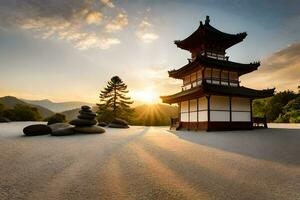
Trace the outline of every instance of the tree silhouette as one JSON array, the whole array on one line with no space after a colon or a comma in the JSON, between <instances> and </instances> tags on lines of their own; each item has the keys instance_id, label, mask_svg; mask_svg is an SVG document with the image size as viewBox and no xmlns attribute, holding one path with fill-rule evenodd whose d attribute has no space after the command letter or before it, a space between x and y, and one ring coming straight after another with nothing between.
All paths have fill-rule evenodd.
<instances>
[{"instance_id":1,"label":"tree silhouette","mask_svg":"<svg viewBox=\"0 0 300 200\"><path fill-rule=\"evenodd\" d=\"M130 97L127 96L128 93L127 86L118 76L115 76L111 78L106 87L102 90L99 97L100 97L100 102L101 103L97 104L98 108L98 113L99 115L98 120L108 122L112 121L113 118L117 117L128 121L131 119L133 111L134 110L130 108L130 106L133 102Z\"/></svg>"}]
</instances>

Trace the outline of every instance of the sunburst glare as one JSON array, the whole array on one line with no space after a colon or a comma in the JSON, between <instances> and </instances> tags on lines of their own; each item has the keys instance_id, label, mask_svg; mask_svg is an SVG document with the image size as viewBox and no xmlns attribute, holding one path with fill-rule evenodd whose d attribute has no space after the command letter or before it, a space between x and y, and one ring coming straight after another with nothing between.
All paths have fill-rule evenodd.
<instances>
[{"instance_id":1,"label":"sunburst glare","mask_svg":"<svg viewBox=\"0 0 300 200\"><path fill-rule=\"evenodd\" d=\"M132 94L134 100L145 103L150 104L157 103L159 102L159 98L157 93L151 88L146 88L146 89L139 91L133 91Z\"/></svg>"}]
</instances>

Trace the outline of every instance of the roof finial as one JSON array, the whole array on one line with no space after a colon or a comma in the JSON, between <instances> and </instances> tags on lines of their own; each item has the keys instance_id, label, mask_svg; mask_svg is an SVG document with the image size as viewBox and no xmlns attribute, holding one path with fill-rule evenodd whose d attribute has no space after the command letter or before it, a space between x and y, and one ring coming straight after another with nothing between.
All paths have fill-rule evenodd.
<instances>
[{"instance_id":1,"label":"roof finial","mask_svg":"<svg viewBox=\"0 0 300 200\"><path fill-rule=\"evenodd\" d=\"M209 24L210 21L209 16L206 16L205 24Z\"/></svg>"},{"instance_id":2,"label":"roof finial","mask_svg":"<svg viewBox=\"0 0 300 200\"><path fill-rule=\"evenodd\" d=\"M203 26L203 24L201 20L200 22L200 26Z\"/></svg>"}]
</instances>

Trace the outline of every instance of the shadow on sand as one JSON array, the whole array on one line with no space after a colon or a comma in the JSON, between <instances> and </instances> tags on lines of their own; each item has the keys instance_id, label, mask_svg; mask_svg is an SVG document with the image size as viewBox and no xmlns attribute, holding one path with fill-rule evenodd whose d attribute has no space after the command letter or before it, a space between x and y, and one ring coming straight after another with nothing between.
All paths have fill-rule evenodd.
<instances>
[{"instance_id":1,"label":"shadow on sand","mask_svg":"<svg viewBox=\"0 0 300 200\"><path fill-rule=\"evenodd\" d=\"M178 131L174 134L180 138L188 141L194 143L214 148L247 156L257 159L261 159L269 161L281 163L283 164L300 165L300 129L269 128L270 129L256 129L248 131L237 131L215 132L198 132Z\"/></svg>"}]
</instances>

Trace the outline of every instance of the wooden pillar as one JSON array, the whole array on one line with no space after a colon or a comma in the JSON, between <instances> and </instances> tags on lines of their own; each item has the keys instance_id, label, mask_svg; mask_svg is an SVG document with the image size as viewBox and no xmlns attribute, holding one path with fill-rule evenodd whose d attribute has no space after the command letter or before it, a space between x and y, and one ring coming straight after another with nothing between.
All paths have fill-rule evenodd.
<instances>
[{"instance_id":1,"label":"wooden pillar","mask_svg":"<svg viewBox=\"0 0 300 200\"><path fill-rule=\"evenodd\" d=\"M229 125L230 123L230 130L232 127L232 98L233 97L229 96L229 108L230 120Z\"/></svg>"},{"instance_id":2,"label":"wooden pillar","mask_svg":"<svg viewBox=\"0 0 300 200\"><path fill-rule=\"evenodd\" d=\"M180 124L181 121L181 102L179 102L178 105L178 120Z\"/></svg>"},{"instance_id":3,"label":"wooden pillar","mask_svg":"<svg viewBox=\"0 0 300 200\"><path fill-rule=\"evenodd\" d=\"M222 77L221 74L222 76L222 70L220 70L219 81L219 85L221 85L221 81Z\"/></svg>"},{"instance_id":4,"label":"wooden pillar","mask_svg":"<svg viewBox=\"0 0 300 200\"><path fill-rule=\"evenodd\" d=\"M208 122L207 127L208 125L207 130L211 129L210 128L210 95L208 95L207 97L206 95L207 101L207 115L208 113L207 120L207 124Z\"/></svg>"},{"instance_id":5,"label":"wooden pillar","mask_svg":"<svg viewBox=\"0 0 300 200\"><path fill-rule=\"evenodd\" d=\"M188 100L188 130L190 130L190 100Z\"/></svg>"},{"instance_id":6,"label":"wooden pillar","mask_svg":"<svg viewBox=\"0 0 300 200\"><path fill-rule=\"evenodd\" d=\"M198 130L199 120L199 99L198 97L196 103L197 101L197 113L196 111L197 115L197 127L196 127Z\"/></svg>"},{"instance_id":7,"label":"wooden pillar","mask_svg":"<svg viewBox=\"0 0 300 200\"><path fill-rule=\"evenodd\" d=\"M230 124L232 121L232 98L233 97L229 96L229 103L230 117Z\"/></svg>"},{"instance_id":8,"label":"wooden pillar","mask_svg":"<svg viewBox=\"0 0 300 200\"><path fill-rule=\"evenodd\" d=\"M252 103L253 99L250 99L250 118L251 124L251 128L253 128L253 118L252 107Z\"/></svg>"},{"instance_id":9,"label":"wooden pillar","mask_svg":"<svg viewBox=\"0 0 300 200\"><path fill-rule=\"evenodd\" d=\"M230 71L228 71L228 76L227 80L228 82L228 86L230 86Z\"/></svg>"}]
</instances>

